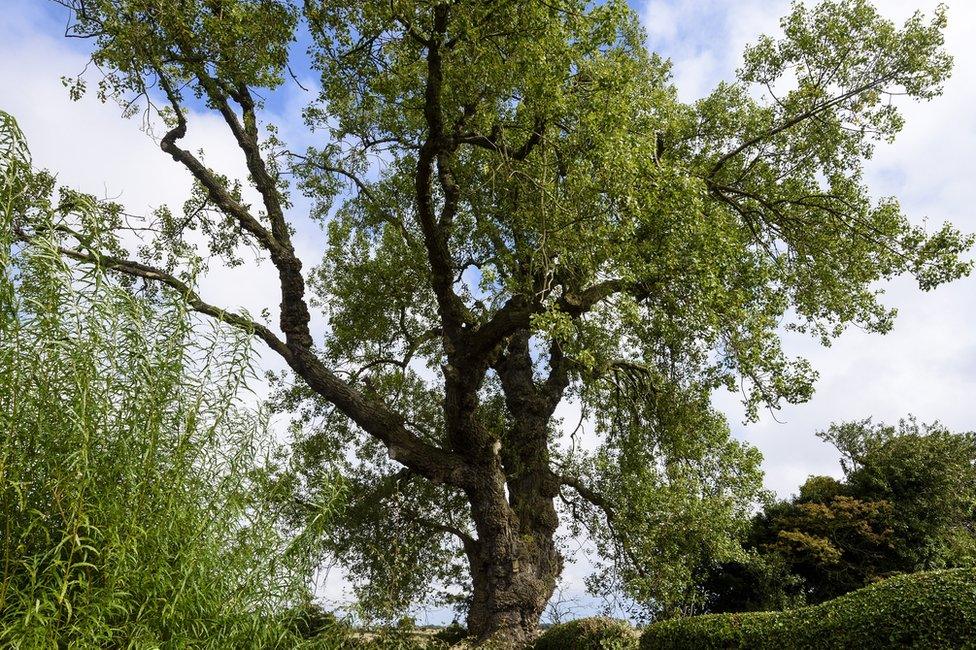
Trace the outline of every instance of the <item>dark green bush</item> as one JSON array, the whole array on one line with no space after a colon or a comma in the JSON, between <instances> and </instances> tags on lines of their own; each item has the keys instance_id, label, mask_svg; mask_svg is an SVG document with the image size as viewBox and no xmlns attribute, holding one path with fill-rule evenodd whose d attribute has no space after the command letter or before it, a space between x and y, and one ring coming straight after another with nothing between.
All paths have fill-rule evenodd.
<instances>
[{"instance_id":1,"label":"dark green bush","mask_svg":"<svg viewBox=\"0 0 976 650\"><path fill-rule=\"evenodd\" d=\"M289 629L295 632L303 639L314 639L327 636L338 638L351 635L352 627L348 621L342 619L334 613L313 602L306 602L289 610L285 613L284 618Z\"/></svg>"},{"instance_id":2,"label":"dark green bush","mask_svg":"<svg viewBox=\"0 0 976 650\"><path fill-rule=\"evenodd\" d=\"M955 569L897 576L815 606L780 612L717 614L665 621L650 626L641 637L641 650L729 648L886 648L909 647L936 648L976 648L976 569Z\"/></svg>"},{"instance_id":3,"label":"dark green bush","mask_svg":"<svg viewBox=\"0 0 976 650\"><path fill-rule=\"evenodd\" d=\"M456 621L452 621L454 622L440 630L434 635L436 639L449 645L457 644L464 640L468 637L468 632L466 628Z\"/></svg>"},{"instance_id":4,"label":"dark green bush","mask_svg":"<svg viewBox=\"0 0 976 650\"><path fill-rule=\"evenodd\" d=\"M575 620L549 628L534 644L533 650L628 650L637 648L639 637L637 631L623 621L599 617Z\"/></svg>"}]
</instances>

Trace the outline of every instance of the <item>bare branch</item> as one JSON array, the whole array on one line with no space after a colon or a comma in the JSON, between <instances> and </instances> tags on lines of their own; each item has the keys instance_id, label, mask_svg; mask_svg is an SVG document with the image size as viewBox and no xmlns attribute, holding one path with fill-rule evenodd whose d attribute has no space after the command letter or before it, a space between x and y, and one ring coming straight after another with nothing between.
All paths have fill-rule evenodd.
<instances>
[{"instance_id":1,"label":"bare branch","mask_svg":"<svg viewBox=\"0 0 976 650\"><path fill-rule=\"evenodd\" d=\"M519 148L512 150L508 147L501 135L501 129L496 126L495 130L489 135L474 133L465 134L458 137L458 142L478 147L501 154L503 157L518 161L525 160L541 142L545 131L545 122L540 118L535 121L531 132L527 139Z\"/></svg>"},{"instance_id":2,"label":"bare branch","mask_svg":"<svg viewBox=\"0 0 976 650\"><path fill-rule=\"evenodd\" d=\"M562 474L558 474L557 478L560 484L571 488L577 492L583 499L604 512L608 519L612 519L616 516L616 512L607 499L584 484L578 478Z\"/></svg>"},{"instance_id":3,"label":"bare branch","mask_svg":"<svg viewBox=\"0 0 976 650\"><path fill-rule=\"evenodd\" d=\"M207 191L211 200L222 211L236 220L243 229L255 237L259 243L273 255L282 254L279 244L268 230L256 219L251 215L247 208L237 201L212 171L190 152L178 146L176 142L186 136L187 122L177 94L165 76L159 72L159 82L165 93L176 116L177 124L164 135L160 142L160 148L189 170L192 175Z\"/></svg>"},{"instance_id":4,"label":"bare branch","mask_svg":"<svg viewBox=\"0 0 976 650\"><path fill-rule=\"evenodd\" d=\"M631 567L640 577L645 579L649 577L641 562L630 547L624 536L620 534L617 528L618 520L618 515L616 511L606 498L588 487L577 478L565 475L558 475L558 479L561 484L572 488L583 499L603 512L613 541L630 563Z\"/></svg>"}]
</instances>

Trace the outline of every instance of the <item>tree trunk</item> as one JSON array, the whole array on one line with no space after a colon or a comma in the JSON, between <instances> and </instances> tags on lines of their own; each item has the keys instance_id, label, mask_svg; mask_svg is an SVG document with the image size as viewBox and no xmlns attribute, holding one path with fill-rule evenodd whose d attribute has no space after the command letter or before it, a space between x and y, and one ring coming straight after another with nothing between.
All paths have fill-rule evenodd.
<instances>
[{"instance_id":1,"label":"tree trunk","mask_svg":"<svg viewBox=\"0 0 976 650\"><path fill-rule=\"evenodd\" d=\"M530 332L524 331L512 337L503 356L494 364L502 385L509 417L508 426L492 450L471 459L477 464L476 479L467 491L479 540L468 552L473 585L473 598L468 620L469 631L482 641L489 640L511 647L520 647L533 636L563 568L563 560L556 547L554 537L559 522L553 500L558 496L559 484L549 467L548 433L551 417L568 382L558 346L552 349L550 378L538 384L533 380L533 363L529 350Z\"/></svg>"},{"instance_id":2,"label":"tree trunk","mask_svg":"<svg viewBox=\"0 0 976 650\"><path fill-rule=\"evenodd\" d=\"M563 566L563 560L556 547L554 537L558 522L553 502L553 495L548 495L541 481L535 481L533 486L509 485L510 496L506 499L504 474L496 467L480 484L484 489L471 490L472 513L480 539L468 554L474 591L468 618L468 630L482 642L490 641L505 647L522 647L536 632L540 618L553 592Z\"/></svg>"}]
</instances>

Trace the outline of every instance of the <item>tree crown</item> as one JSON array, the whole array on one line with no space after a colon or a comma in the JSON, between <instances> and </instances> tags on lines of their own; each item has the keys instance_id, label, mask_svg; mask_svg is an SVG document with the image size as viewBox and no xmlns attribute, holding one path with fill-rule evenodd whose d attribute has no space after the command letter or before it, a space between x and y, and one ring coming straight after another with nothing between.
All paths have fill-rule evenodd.
<instances>
[{"instance_id":1,"label":"tree crown","mask_svg":"<svg viewBox=\"0 0 976 650\"><path fill-rule=\"evenodd\" d=\"M213 255L238 264L240 247L251 243L269 257L281 279L280 332L194 298L196 309L254 331L306 381L281 392L280 403L326 422L298 445L308 456L303 485L312 486L322 460L364 468L363 494L399 494L425 512L399 505L388 513L416 523L394 527L418 545L434 530L474 543L460 516L483 462L497 453L514 509L526 476L535 473L565 485L615 523L604 545L614 571L642 598L675 599L694 570L647 541L664 529L648 527L647 510L683 508L695 537L664 536L715 553L731 553L728 541L758 487L758 455L729 439L727 424L711 408L708 395L720 387L743 390L748 411L810 397L815 374L805 361L785 356L778 333L786 326L829 340L850 324L887 332L895 314L880 302L878 282L910 272L926 290L965 274L971 238L946 225L932 233L908 221L893 198L872 201L861 170L877 142L891 140L902 126L897 96L925 101L939 94L952 64L943 47L944 9L896 27L864 0L828 0L811 9L795 4L778 39L765 37L747 50L739 76L693 104L679 101L667 61L646 51L638 20L623 1L494 2L403 0L292 3L285 0L70 0L74 34L93 38L102 94L162 104L162 149L189 170L198 185L182 216L159 211L160 234L146 252L163 270L111 257L115 270L180 286L189 267ZM285 82L291 55L319 79L319 88L302 113L314 143L300 152L289 147L263 113L261 96ZM250 178L233 181L179 144L200 108L218 113L241 149ZM321 221L328 232L324 258L307 279L311 295L328 319L327 333L312 333L301 265L291 242L305 220ZM568 397L576 400L604 443L594 454L558 446L554 411ZM668 589L636 568L655 555L676 568ZM377 533L361 530L341 543L369 549ZM406 554L412 566L436 567L425 553ZM351 441L359 445L355 461L338 450ZM395 475L386 457L406 465L409 476ZM579 481L582 476L614 497L601 497ZM296 37L308 46L307 57L293 56ZM313 207L298 214L303 193Z\"/></svg>"}]
</instances>

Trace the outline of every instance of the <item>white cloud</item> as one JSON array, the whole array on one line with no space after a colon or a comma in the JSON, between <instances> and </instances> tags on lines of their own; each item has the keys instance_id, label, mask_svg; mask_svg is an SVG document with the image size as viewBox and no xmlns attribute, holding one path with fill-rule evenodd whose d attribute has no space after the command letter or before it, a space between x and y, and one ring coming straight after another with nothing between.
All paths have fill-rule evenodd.
<instances>
[{"instance_id":1,"label":"white cloud","mask_svg":"<svg viewBox=\"0 0 976 650\"><path fill-rule=\"evenodd\" d=\"M674 77L682 101L693 101L706 95L719 80L731 78L739 65L744 47L759 35L776 31L780 17L789 4L786 0L741 0L734 2L723 0L648 0L631 4L638 5L642 23L647 31L649 48L671 58L674 64Z\"/></svg>"}]
</instances>

